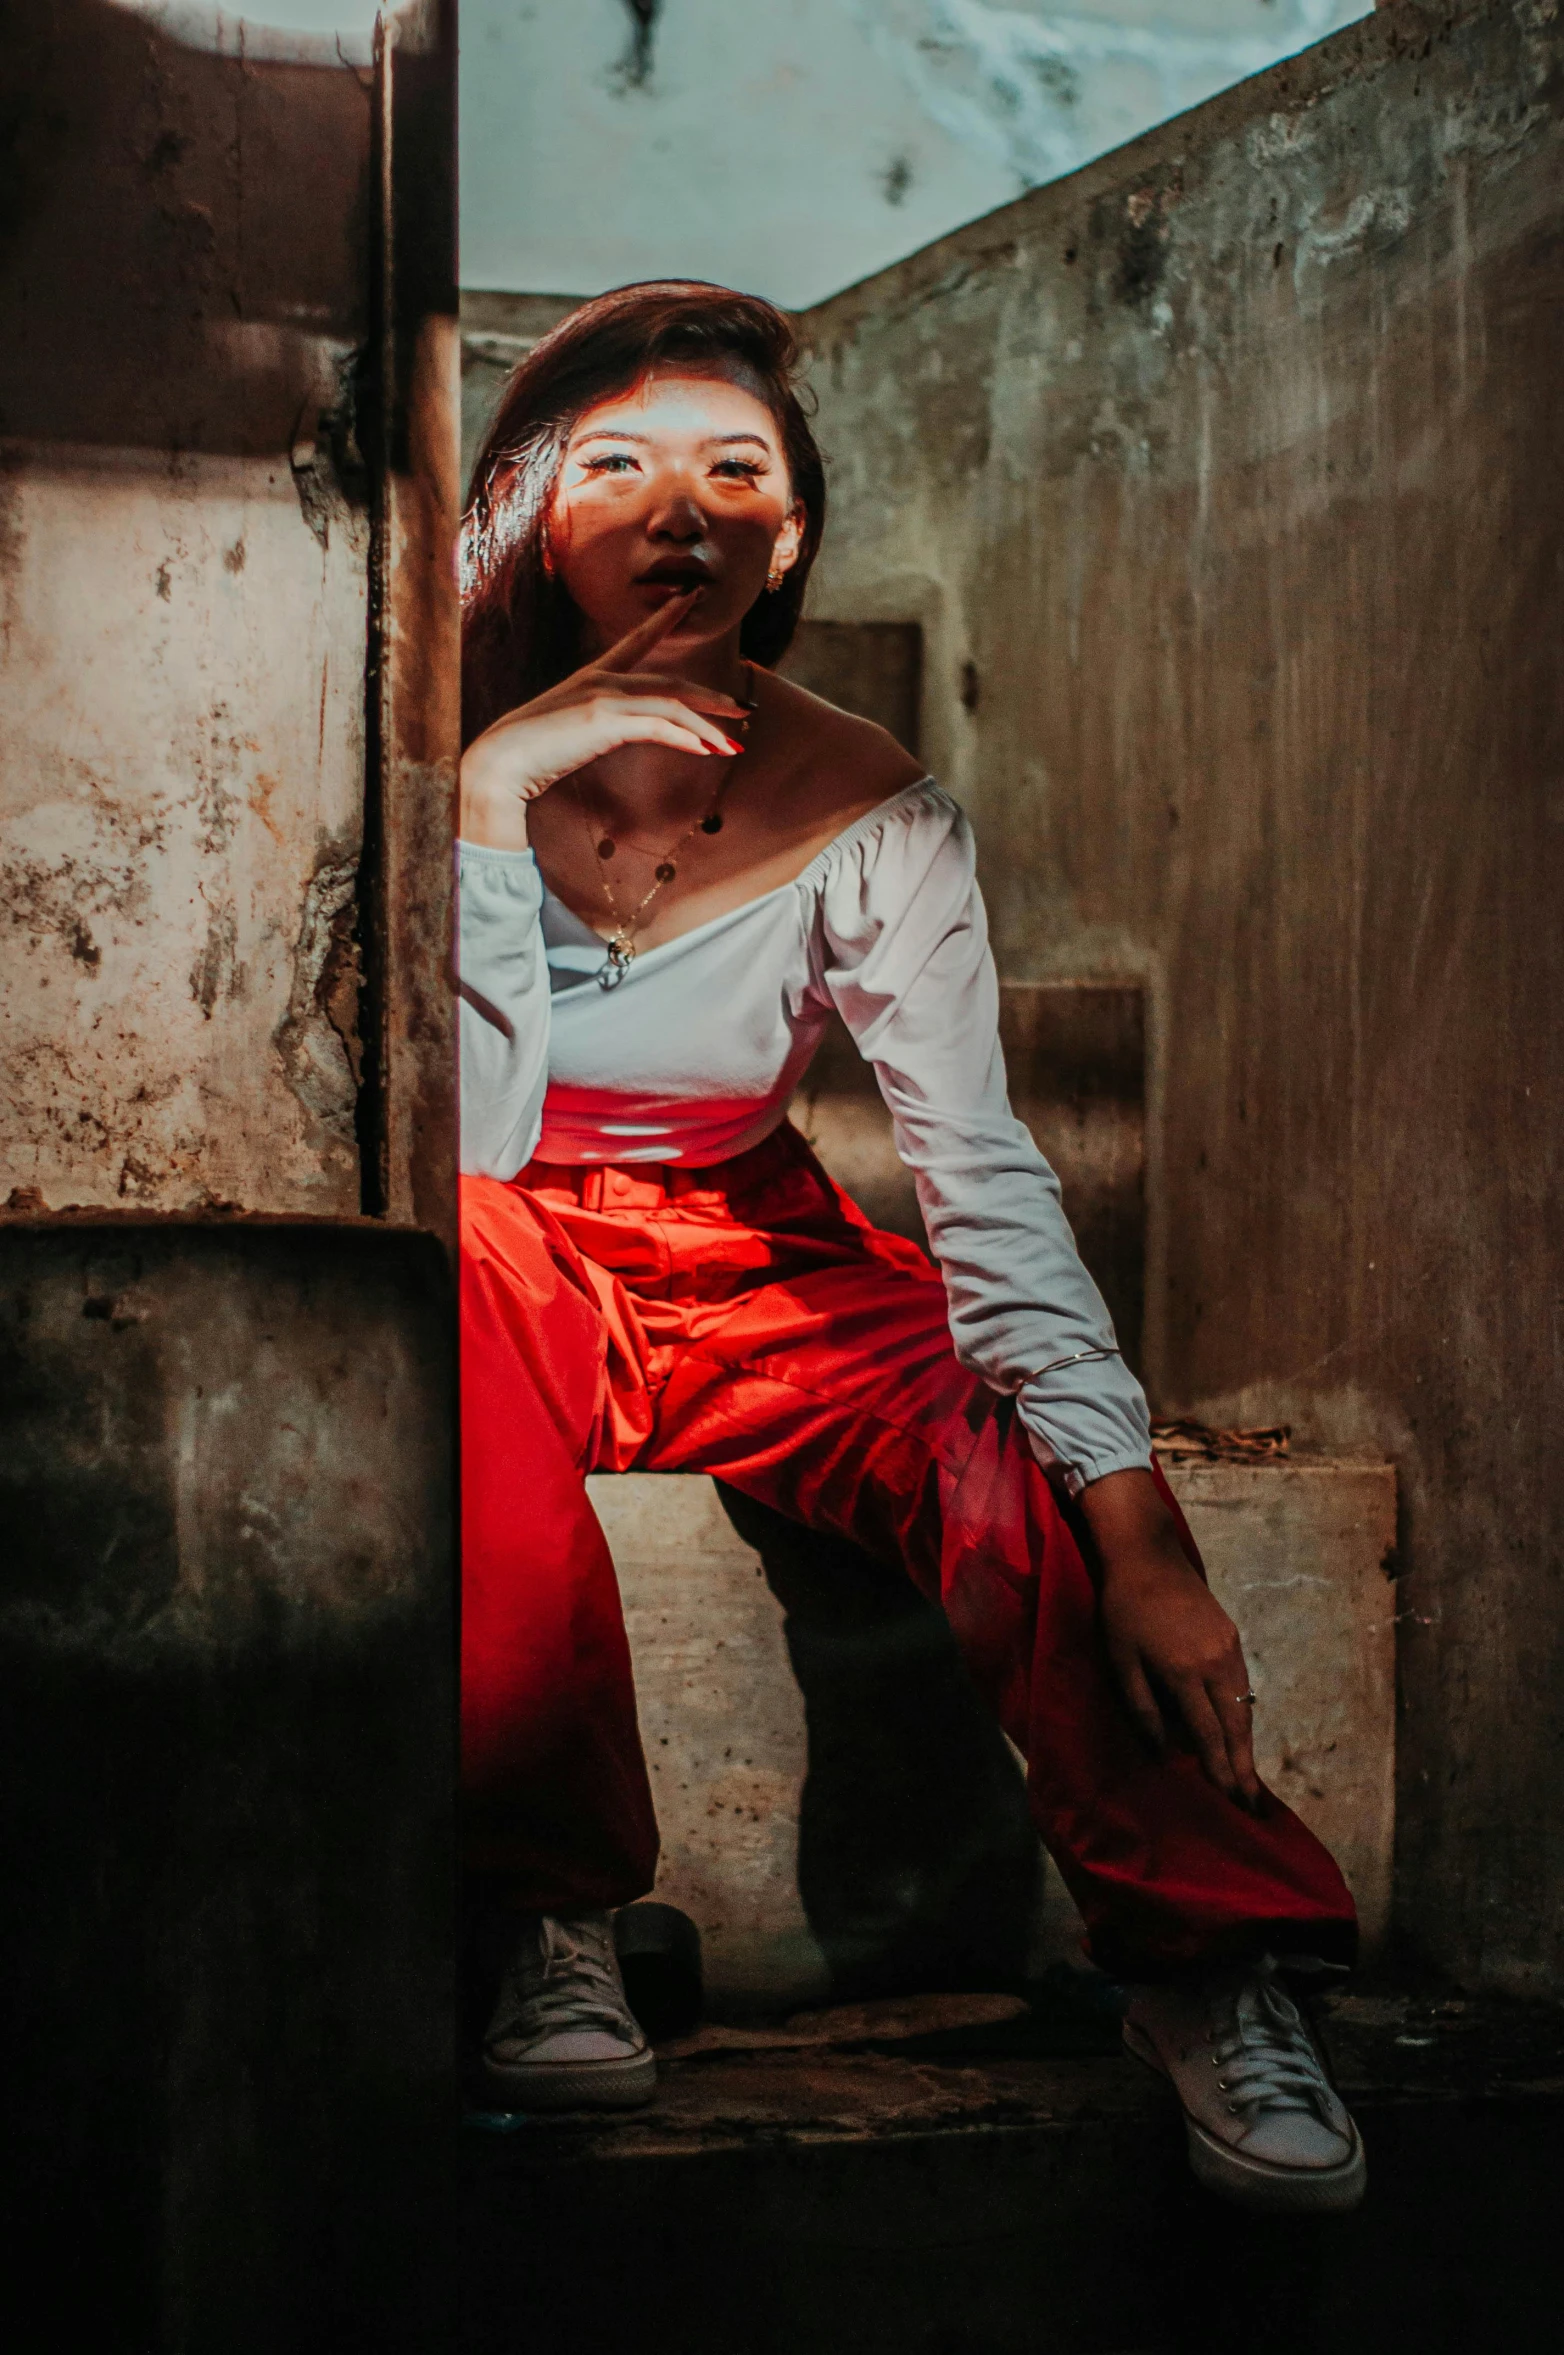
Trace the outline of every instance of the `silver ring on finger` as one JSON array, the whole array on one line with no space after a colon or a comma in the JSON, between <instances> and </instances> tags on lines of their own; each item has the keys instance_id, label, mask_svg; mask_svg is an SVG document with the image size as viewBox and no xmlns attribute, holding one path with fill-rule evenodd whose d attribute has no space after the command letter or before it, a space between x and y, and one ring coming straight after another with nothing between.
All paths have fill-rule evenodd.
<instances>
[{"instance_id":1,"label":"silver ring on finger","mask_svg":"<svg viewBox=\"0 0 1564 2355\"><path fill-rule=\"evenodd\" d=\"M1251 1689L1234 1697L1240 1705L1255 1706L1258 1697L1255 1691Z\"/></svg>"}]
</instances>

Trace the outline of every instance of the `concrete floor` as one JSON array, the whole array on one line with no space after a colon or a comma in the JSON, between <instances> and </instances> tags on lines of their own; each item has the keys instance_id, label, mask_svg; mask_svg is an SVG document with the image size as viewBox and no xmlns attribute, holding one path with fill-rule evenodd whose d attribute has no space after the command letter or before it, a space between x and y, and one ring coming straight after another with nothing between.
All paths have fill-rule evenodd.
<instances>
[{"instance_id":1,"label":"concrete floor","mask_svg":"<svg viewBox=\"0 0 1564 2355\"><path fill-rule=\"evenodd\" d=\"M1353 2218L1291 2221L1245 2218L1198 2193L1184 2166L1181 2128L1164 2089L1122 2056L1064 2051L1080 2023L986 1998L856 2006L771 2031L708 2033L665 2055L655 2105L620 2123L558 2121L465 2136L463 2348L471 2355L536 2346L771 2355L1172 2355L1265 2349L1265 2355L1492 2355L1551 2344L1564 2278L1553 2187L1564 2152L1564 2026L1554 2010L1373 1988L1334 1999L1326 2032L1370 2149L1370 2197Z\"/></svg>"}]
</instances>

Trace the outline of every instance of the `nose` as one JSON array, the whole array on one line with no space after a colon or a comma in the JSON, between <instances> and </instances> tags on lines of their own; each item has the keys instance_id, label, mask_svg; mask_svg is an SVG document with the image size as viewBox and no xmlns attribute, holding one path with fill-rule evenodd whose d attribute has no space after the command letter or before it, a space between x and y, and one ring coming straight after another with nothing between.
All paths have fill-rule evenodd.
<instances>
[{"instance_id":1,"label":"nose","mask_svg":"<svg viewBox=\"0 0 1564 2355\"><path fill-rule=\"evenodd\" d=\"M658 504L647 524L649 536L658 542L686 550L705 536L707 526L705 515L697 502L686 490L669 491Z\"/></svg>"}]
</instances>

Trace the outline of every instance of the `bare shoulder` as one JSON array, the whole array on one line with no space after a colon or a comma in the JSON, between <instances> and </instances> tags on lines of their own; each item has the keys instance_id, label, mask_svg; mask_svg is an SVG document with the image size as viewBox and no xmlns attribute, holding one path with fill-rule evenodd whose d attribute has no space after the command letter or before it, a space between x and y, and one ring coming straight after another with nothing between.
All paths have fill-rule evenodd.
<instances>
[{"instance_id":1,"label":"bare shoulder","mask_svg":"<svg viewBox=\"0 0 1564 2355\"><path fill-rule=\"evenodd\" d=\"M925 776L928 772L883 727L839 708L775 673L756 675L760 713L772 719L777 745L795 809L818 823L846 824Z\"/></svg>"}]
</instances>

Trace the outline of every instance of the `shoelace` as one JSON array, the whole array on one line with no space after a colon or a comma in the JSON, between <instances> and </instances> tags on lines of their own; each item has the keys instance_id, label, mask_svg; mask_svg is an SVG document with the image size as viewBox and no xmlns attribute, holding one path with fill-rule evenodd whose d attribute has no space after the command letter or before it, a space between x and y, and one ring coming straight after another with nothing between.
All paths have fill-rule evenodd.
<instances>
[{"instance_id":1,"label":"shoelace","mask_svg":"<svg viewBox=\"0 0 1564 2355\"><path fill-rule=\"evenodd\" d=\"M1302 2016L1274 1978L1274 1963L1267 1962L1237 1991L1226 2033L1211 2032L1219 2085L1229 2098L1229 2108L1252 2125L1262 2111L1309 2110L1325 2124L1333 2123L1331 2089Z\"/></svg>"},{"instance_id":2,"label":"shoelace","mask_svg":"<svg viewBox=\"0 0 1564 2355\"><path fill-rule=\"evenodd\" d=\"M517 2012L525 2009L528 2027L535 2031L596 2026L622 2035L627 2028L626 2009L610 1943L613 1932L605 1925L572 1923L547 1915L540 1918L536 1945L526 1945L513 1963L506 1989Z\"/></svg>"}]
</instances>

